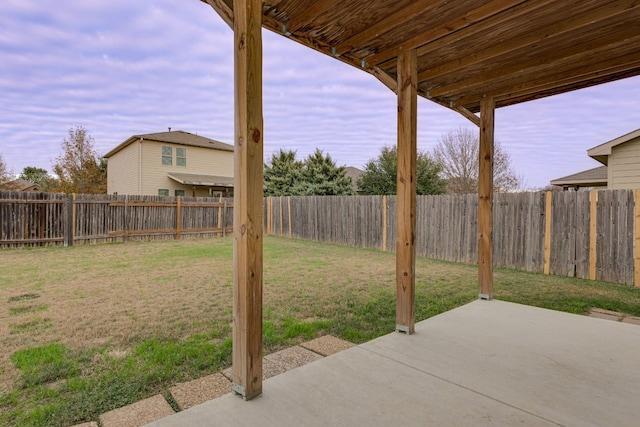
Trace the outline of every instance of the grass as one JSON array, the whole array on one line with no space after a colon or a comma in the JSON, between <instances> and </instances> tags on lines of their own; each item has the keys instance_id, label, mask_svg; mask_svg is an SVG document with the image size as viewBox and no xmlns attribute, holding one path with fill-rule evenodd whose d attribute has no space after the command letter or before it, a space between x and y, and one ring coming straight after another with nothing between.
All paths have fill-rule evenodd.
<instances>
[{"instance_id":1,"label":"grass","mask_svg":"<svg viewBox=\"0 0 640 427\"><path fill-rule=\"evenodd\" d=\"M171 385L209 374L229 366L231 350L232 238L211 240L171 241L2 251L0 299L0 425L31 426L65 426L96 419L102 413L160 392L168 398ZM358 344L395 329L395 259L393 253L270 237L265 241L263 342L267 353L330 333ZM640 289L598 282L498 269L495 273L494 296L499 299L575 313L586 313L590 307L599 307L640 316ZM477 267L418 258L416 262L416 319L421 320L477 299Z\"/></svg>"}]
</instances>

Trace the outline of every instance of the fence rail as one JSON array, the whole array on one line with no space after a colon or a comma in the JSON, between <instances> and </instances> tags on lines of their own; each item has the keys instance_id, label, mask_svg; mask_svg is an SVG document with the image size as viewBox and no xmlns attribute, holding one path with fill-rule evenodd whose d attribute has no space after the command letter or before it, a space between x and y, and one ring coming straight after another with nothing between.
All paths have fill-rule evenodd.
<instances>
[{"instance_id":1,"label":"fence rail","mask_svg":"<svg viewBox=\"0 0 640 427\"><path fill-rule=\"evenodd\" d=\"M0 248L51 245L66 245L154 239L181 239L212 235L223 235L232 231L233 217L233 202L228 199L140 196L82 195L66 195L54 193L25 193L0 191Z\"/></svg>"},{"instance_id":2,"label":"fence rail","mask_svg":"<svg viewBox=\"0 0 640 427\"><path fill-rule=\"evenodd\" d=\"M494 199L493 238L494 242L494 266L640 286L640 190L600 190L589 192L549 192L497 193ZM265 231L269 234L380 249L388 251L395 251L396 200L394 196L306 196L296 197L266 198L265 203ZM416 253L427 257L455 262L477 263L477 195L446 196L417 196Z\"/></svg>"}]
</instances>

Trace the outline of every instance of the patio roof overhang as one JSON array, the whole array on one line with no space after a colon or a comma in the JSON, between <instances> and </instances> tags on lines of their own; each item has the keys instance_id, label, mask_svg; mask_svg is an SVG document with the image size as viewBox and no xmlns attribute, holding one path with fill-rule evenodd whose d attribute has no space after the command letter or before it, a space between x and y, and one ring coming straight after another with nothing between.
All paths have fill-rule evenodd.
<instances>
[{"instance_id":1,"label":"patio roof overhang","mask_svg":"<svg viewBox=\"0 0 640 427\"><path fill-rule=\"evenodd\" d=\"M397 90L397 65L399 53L414 49L417 54L417 89L418 95L461 113L476 123L481 101L484 97L493 97L497 108L633 76L640 75L640 33L637 28L640 21L640 6L636 0L578 0L570 1L538 0L473 0L454 2L446 0L267 0L262 2L262 27L372 74L393 91ZM201 0L212 6L231 27L234 14L233 0Z\"/></svg>"},{"instance_id":2,"label":"patio roof overhang","mask_svg":"<svg viewBox=\"0 0 640 427\"><path fill-rule=\"evenodd\" d=\"M640 32L636 29L640 18L640 2L636 0L476 0L460 1L437 0L200 0L210 5L234 31L235 129L233 353L233 391L248 401L262 392L262 237L263 128L262 105L262 27L372 74L398 95L398 149L396 247L396 330L410 334L414 331L417 120L417 97L421 96L462 114L479 127L478 230L478 286L480 299L492 299L493 285L492 234L494 121L496 107L501 107L629 77L640 75Z\"/></svg>"}]
</instances>

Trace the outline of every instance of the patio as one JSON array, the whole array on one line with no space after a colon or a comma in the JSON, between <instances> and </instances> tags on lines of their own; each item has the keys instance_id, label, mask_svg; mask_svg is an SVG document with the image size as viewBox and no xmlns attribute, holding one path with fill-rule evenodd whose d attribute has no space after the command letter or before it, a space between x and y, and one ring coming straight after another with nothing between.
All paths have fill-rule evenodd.
<instances>
[{"instance_id":1,"label":"patio","mask_svg":"<svg viewBox=\"0 0 640 427\"><path fill-rule=\"evenodd\" d=\"M479 300L416 324L414 335L393 333L266 380L264 384L265 393L249 402L230 394L152 423L147 427L202 426L350 426L357 425L380 426L402 425L407 426L553 426L636 426L640 417L637 398L640 394L640 370L637 366L637 356L640 352L640 328L634 325L581 316L499 301Z\"/></svg>"}]
</instances>

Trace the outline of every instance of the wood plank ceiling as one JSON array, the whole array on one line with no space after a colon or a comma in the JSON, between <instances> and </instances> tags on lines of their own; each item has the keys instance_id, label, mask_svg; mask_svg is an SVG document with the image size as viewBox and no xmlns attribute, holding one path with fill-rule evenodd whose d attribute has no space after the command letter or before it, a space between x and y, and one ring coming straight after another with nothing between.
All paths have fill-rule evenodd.
<instances>
[{"instance_id":1,"label":"wood plank ceiling","mask_svg":"<svg viewBox=\"0 0 640 427\"><path fill-rule=\"evenodd\" d=\"M373 74L392 90L396 88L398 54L402 49L417 49L419 95L459 112L476 122L481 100L484 96L495 98L496 108L616 80L640 74L640 0L352 0L265 0L263 4L263 27ZM201 0L212 6L229 25L233 19L233 0Z\"/></svg>"}]
</instances>

